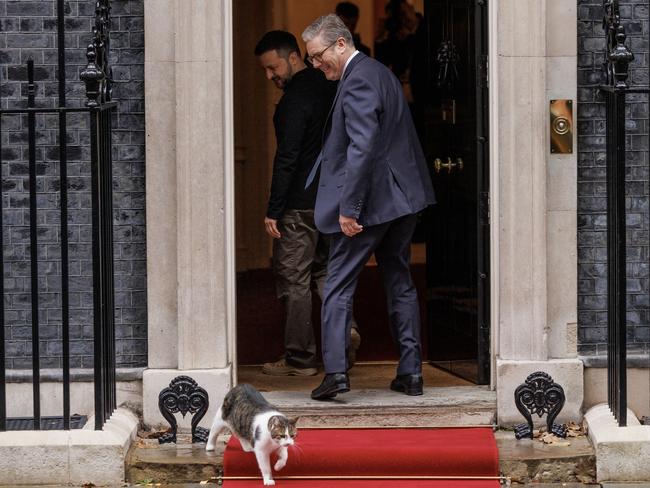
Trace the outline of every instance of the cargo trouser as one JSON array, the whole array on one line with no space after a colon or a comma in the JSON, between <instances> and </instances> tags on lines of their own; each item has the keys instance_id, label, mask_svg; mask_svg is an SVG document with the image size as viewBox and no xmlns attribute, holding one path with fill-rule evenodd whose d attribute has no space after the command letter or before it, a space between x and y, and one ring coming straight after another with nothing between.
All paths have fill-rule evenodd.
<instances>
[{"instance_id":1,"label":"cargo trouser","mask_svg":"<svg viewBox=\"0 0 650 488\"><path fill-rule=\"evenodd\" d=\"M326 277L329 247L323 235L316 229L313 210L287 210L278 222L278 229L282 238L273 240L273 265L276 281L277 296L285 304L286 318L284 334L285 356L287 363L293 366L304 368L317 366L316 344L312 320L312 283L315 284L317 292L321 298Z\"/></svg>"}]
</instances>

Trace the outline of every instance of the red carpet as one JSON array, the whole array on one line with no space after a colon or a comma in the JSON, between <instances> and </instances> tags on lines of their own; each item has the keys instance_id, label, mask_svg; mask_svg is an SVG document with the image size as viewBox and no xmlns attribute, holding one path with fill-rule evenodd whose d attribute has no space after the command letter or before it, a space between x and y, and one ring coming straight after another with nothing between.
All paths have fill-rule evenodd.
<instances>
[{"instance_id":1,"label":"red carpet","mask_svg":"<svg viewBox=\"0 0 650 488\"><path fill-rule=\"evenodd\" d=\"M450 429L322 429L300 429L297 441L298 447L291 448L287 465L282 471L273 473L276 478L276 486L320 488L328 486L357 488L382 487L447 487L496 488L500 486L498 480L376 480L283 480L278 478L285 476L406 476L493 477L499 474L497 446L491 429L482 428ZM224 457L224 476L260 476L254 454L243 452L238 441L233 437L227 447ZM261 479L255 480L235 481L226 479L223 485L240 488L262 486Z\"/></svg>"},{"instance_id":2,"label":"red carpet","mask_svg":"<svg viewBox=\"0 0 650 488\"><path fill-rule=\"evenodd\" d=\"M403 487L408 488L500 488L499 481L495 480L480 481L474 480L371 480L288 480L276 479L275 487L282 488L344 488L399 488ZM230 480L224 481L223 486L227 488L258 488L263 486L262 479L257 480L235 481Z\"/></svg>"}]
</instances>

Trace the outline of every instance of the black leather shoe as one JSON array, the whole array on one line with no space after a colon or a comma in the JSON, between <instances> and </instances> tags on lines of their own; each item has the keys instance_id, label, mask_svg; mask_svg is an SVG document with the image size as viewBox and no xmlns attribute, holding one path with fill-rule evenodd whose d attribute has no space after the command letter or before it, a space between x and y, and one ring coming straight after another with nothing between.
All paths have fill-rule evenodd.
<instances>
[{"instance_id":1,"label":"black leather shoe","mask_svg":"<svg viewBox=\"0 0 650 488\"><path fill-rule=\"evenodd\" d=\"M417 396L423 394L423 379L421 374L413 374L411 375L397 375L395 379L391 381L390 389L398 392L402 392L410 396Z\"/></svg>"},{"instance_id":2,"label":"black leather shoe","mask_svg":"<svg viewBox=\"0 0 650 488\"><path fill-rule=\"evenodd\" d=\"M344 373L333 373L331 374L326 374L320 386L312 391L311 398L317 400L324 400L333 398L338 394L348 392L350 388L348 375Z\"/></svg>"}]
</instances>

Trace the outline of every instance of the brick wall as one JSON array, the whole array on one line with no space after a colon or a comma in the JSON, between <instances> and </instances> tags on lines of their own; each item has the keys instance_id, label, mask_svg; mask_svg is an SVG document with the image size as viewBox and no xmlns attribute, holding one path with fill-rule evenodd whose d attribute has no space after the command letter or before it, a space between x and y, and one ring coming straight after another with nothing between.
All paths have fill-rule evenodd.
<instances>
[{"instance_id":1,"label":"brick wall","mask_svg":"<svg viewBox=\"0 0 650 488\"><path fill-rule=\"evenodd\" d=\"M146 364L146 269L145 260L144 179L143 0L113 0L112 62L115 84L114 97L120 105L114 126L114 180L117 361L119 366L141 366ZM602 0L578 0L578 289L579 352L588 356L604 353L606 337L606 272L604 128L605 105L596 88L601 81L604 40L602 26ZM25 121L17 117L3 117L2 154L5 279L5 307L8 366L14 368L29 367L31 354L28 206ZM0 92L2 106L22 106L25 93L25 60L35 59L39 104L56 105L56 37L55 4L53 0L0 0ZM650 318L648 314L649 268L648 231L648 105L646 96L631 97L628 112L628 246L629 340L633 349L647 350L650 343ZM71 116L68 125L70 202L69 233L70 244L72 365L90 367L92 356L89 182L87 122L81 117ZM38 118L39 254L41 261L41 327L43 367L59 366L60 336L60 251L56 117ZM85 63L85 46L90 39L94 0L73 0L66 2L67 105L83 104L84 89L77 75ZM621 0L621 12L628 34L628 43L636 57L630 76L631 84L648 85L648 47L647 0Z\"/></svg>"},{"instance_id":2,"label":"brick wall","mask_svg":"<svg viewBox=\"0 0 650 488\"><path fill-rule=\"evenodd\" d=\"M123 367L146 366L146 266L145 221L144 46L143 0L112 0L111 58L115 82L112 98L120 104L113 125L115 274L117 365ZM8 368L27 368L31 366L31 314L29 240L29 209L26 118L19 116L2 116L2 168L6 355ZM0 0L0 94L2 107L24 107L26 98L26 61L32 58L36 67L38 106L57 106L56 3L52 0ZM69 115L68 122L69 247L71 363L73 367L91 367L93 354L91 236L89 144L87 115ZM41 355L41 367L60 367L61 307L60 219L58 145L58 115L46 115L37 118L37 138L38 234ZM84 85L79 80L79 73L86 63L85 48L91 40L95 0L72 0L66 2L66 73L68 106L81 106L85 99Z\"/></svg>"},{"instance_id":3,"label":"brick wall","mask_svg":"<svg viewBox=\"0 0 650 488\"><path fill-rule=\"evenodd\" d=\"M578 0L578 264L578 299L579 353L586 355L602 355L606 352L607 322L606 210L605 159L605 104L597 89L602 80L602 63L604 59L605 39L602 24L603 15L602 0ZM648 110L647 95L630 96L627 112L628 160L626 189L628 256L627 276L628 304L628 341L631 351L647 352L650 341L650 319L648 312L649 273L648 230ZM627 43L636 57L630 71L630 85L648 85L648 0L621 0L620 9L628 37Z\"/></svg>"}]
</instances>

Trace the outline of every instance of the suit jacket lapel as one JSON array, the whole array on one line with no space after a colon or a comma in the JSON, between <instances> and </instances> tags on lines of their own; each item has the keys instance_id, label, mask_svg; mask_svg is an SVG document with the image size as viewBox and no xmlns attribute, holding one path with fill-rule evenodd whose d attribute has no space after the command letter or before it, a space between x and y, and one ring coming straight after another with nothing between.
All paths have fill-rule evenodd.
<instances>
[{"instance_id":1,"label":"suit jacket lapel","mask_svg":"<svg viewBox=\"0 0 650 488\"><path fill-rule=\"evenodd\" d=\"M333 110L336 104L341 91L342 86L345 81L353 69L362 59L367 57L364 53L359 52L350 62L346 68L344 73L341 79L338 83L337 90L324 125L322 136L321 146L324 146L324 141L330 127L330 121Z\"/></svg>"}]
</instances>

